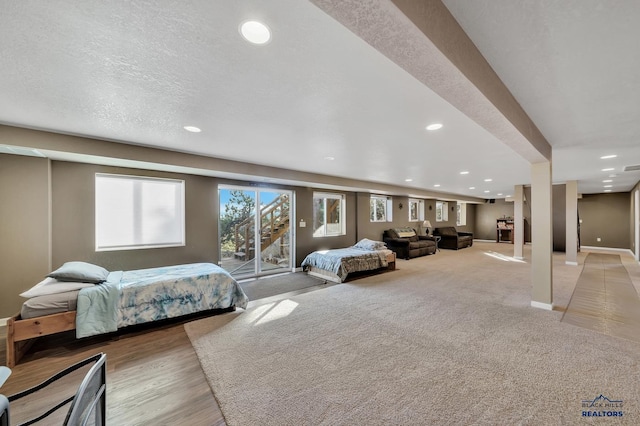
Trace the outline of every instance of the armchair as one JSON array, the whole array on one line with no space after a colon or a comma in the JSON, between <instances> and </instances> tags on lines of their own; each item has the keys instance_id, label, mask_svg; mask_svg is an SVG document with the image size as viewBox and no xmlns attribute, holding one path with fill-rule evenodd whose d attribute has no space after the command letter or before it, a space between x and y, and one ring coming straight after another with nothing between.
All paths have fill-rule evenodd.
<instances>
[{"instance_id":1,"label":"armchair","mask_svg":"<svg viewBox=\"0 0 640 426\"><path fill-rule=\"evenodd\" d=\"M407 259L436 253L436 241L431 237L418 235L413 228L393 228L393 229L385 230L383 236L383 240L389 249L395 252L397 258Z\"/></svg>"},{"instance_id":2,"label":"armchair","mask_svg":"<svg viewBox=\"0 0 640 426\"><path fill-rule=\"evenodd\" d=\"M473 233L467 232L458 232L455 227L441 227L439 228L435 228L434 235L440 236L439 248L452 249L457 250L463 248L473 246Z\"/></svg>"}]
</instances>

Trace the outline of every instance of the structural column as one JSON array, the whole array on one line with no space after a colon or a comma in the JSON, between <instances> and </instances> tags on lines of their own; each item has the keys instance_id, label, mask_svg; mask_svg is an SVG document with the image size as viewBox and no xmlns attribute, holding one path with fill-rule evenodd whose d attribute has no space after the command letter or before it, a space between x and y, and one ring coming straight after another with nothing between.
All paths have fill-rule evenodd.
<instances>
[{"instance_id":1,"label":"structural column","mask_svg":"<svg viewBox=\"0 0 640 426\"><path fill-rule=\"evenodd\" d=\"M532 299L531 306L551 310L553 309L553 278L552 263L553 259L552 232L552 194L551 161L547 162L535 163L531 167L531 178L532 240Z\"/></svg>"},{"instance_id":2,"label":"structural column","mask_svg":"<svg viewBox=\"0 0 640 426\"><path fill-rule=\"evenodd\" d=\"M634 202L635 207L633 211L634 219L635 236L635 242L633 245L633 251L635 255L636 261L640 262L640 186L636 186L636 190L634 192Z\"/></svg>"},{"instance_id":3,"label":"structural column","mask_svg":"<svg viewBox=\"0 0 640 426\"><path fill-rule=\"evenodd\" d=\"M516 185L514 189L514 258L519 259L523 259L524 235L524 185Z\"/></svg>"},{"instance_id":4,"label":"structural column","mask_svg":"<svg viewBox=\"0 0 640 426\"><path fill-rule=\"evenodd\" d=\"M566 245L566 264L571 265L578 265L577 259L578 245L578 202L577 181L568 181L566 184Z\"/></svg>"}]
</instances>

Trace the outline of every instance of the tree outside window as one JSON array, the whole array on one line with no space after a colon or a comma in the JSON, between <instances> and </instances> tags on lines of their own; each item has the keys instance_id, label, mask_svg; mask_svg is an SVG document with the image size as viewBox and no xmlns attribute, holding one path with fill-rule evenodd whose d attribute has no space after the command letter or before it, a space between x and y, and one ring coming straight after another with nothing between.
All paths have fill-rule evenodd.
<instances>
[{"instance_id":1,"label":"tree outside window","mask_svg":"<svg viewBox=\"0 0 640 426\"><path fill-rule=\"evenodd\" d=\"M370 222L384 222L388 221L388 216L387 212L388 202L387 197L382 196L378 196L372 195L370 199Z\"/></svg>"},{"instance_id":2,"label":"tree outside window","mask_svg":"<svg viewBox=\"0 0 640 426\"><path fill-rule=\"evenodd\" d=\"M467 204L465 203L458 203L457 206L457 218L456 222L457 226L465 226L466 224L466 210Z\"/></svg>"},{"instance_id":3,"label":"tree outside window","mask_svg":"<svg viewBox=\"0 0 640 426\"><path fill-rule=\"evenodd\" d=\"M424 220L424 201L417 199L409 199L409 218L408 218L410 222L416 222Z\"/></svg>"},{"instance_id":4,"label":"tree outside window","mask_svg":"<svg viewBox=\"0 0 640 426\"><path fill-rule=\"evenodd\" d=\"M345 235L346 231L345 220L345 200L344 195L340 194L322 193L314 193L313 204L313 237L320 237Z\"/></svg>"},{"instance_id":5,"label":"tree outside window","mask_svg":"<svg viewBox=\"0 0 640 426\"><path fill-rule=\"evenodd\" d=\"M448 221L448 202L437 201L436 204L436 222L444 222Z\"/></svg>"}]
</instances>

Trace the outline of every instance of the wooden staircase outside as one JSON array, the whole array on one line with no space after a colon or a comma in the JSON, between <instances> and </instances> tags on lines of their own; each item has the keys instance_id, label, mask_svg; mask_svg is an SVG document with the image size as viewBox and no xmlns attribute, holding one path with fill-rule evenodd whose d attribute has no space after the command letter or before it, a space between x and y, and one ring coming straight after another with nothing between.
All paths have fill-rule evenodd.
<instances>
[{"instance_id":1,"label":"wooden staircase outside","mask_svg":"<svg viewBox=\"0 0 640 426\"><path fill-rule=\"evenodd\" d=\"M260 229L259 234L261 252L265 252L266 249L285 235L289 229L290 225L289 204L289 197L286 193L281 195L260 209ZM235 226L234 234L235 246L235 252L234 257L241 260L249 260L255 258L254 217L251 216ZM281 252L284 248L285 244L281 241Z\"/></svg>"}]
</instances>

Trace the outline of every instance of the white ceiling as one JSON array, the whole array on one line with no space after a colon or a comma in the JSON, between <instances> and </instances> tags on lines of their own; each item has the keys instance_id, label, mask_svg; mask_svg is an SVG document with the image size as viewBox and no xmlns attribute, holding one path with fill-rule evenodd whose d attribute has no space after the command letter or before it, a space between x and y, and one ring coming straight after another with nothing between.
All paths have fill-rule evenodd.
<instances>
[{"instance_id":1,"label":"white ceiling","mask_svg":"<svg viewBox=\"0 0 640 426\"><path fill-rule=\"evenodd\" d=\"M530 183L528 162L498 139L308 1L293 0L247 1L147 1L122 2L84 1L0 1L0 123L218 157L257 164L391 184L417 188L485 198L499 198L510 194L514 185ZM604 165L616 168L613 191L628 191L640 178L639 172L620 172L624 165L640 164L640 122L639 31L631 23L640 22L640 1L610 1L543 1L527 3L497 0L444 2L553 147L554 182L578 179L581 193L603 192ZM246 19L260 19L274 31L272 41L264 46L250 45L239 36L238 25ZM435 132L425 131L425 125L442 121L444 128ZM185 125L199 126L204 131L196 134L183 131ZM611 152L619 156L606 162L598 158Z\"/></svg>"},{"instance_id":2,"label":"white ceiling","mask_svg":"<svg viewBox=\"0 0 640 426\"><path fill-rule=\"evenodd\" d=\"M636 0L609 1L605 0L539 0L526 2L507 0L442 0L450 11L533 121L553 147L553 173L555 183L578 179L580 192L595 193L604 191L602 181L612 174L613 191L629 191L640 179L640 172L622 172L624 166L640 164L640 3ZM616 159L600 160L601 155L618 154ZM602 168L614 168L614 172L602 172Z\"/></svg>"}]
</instances>

